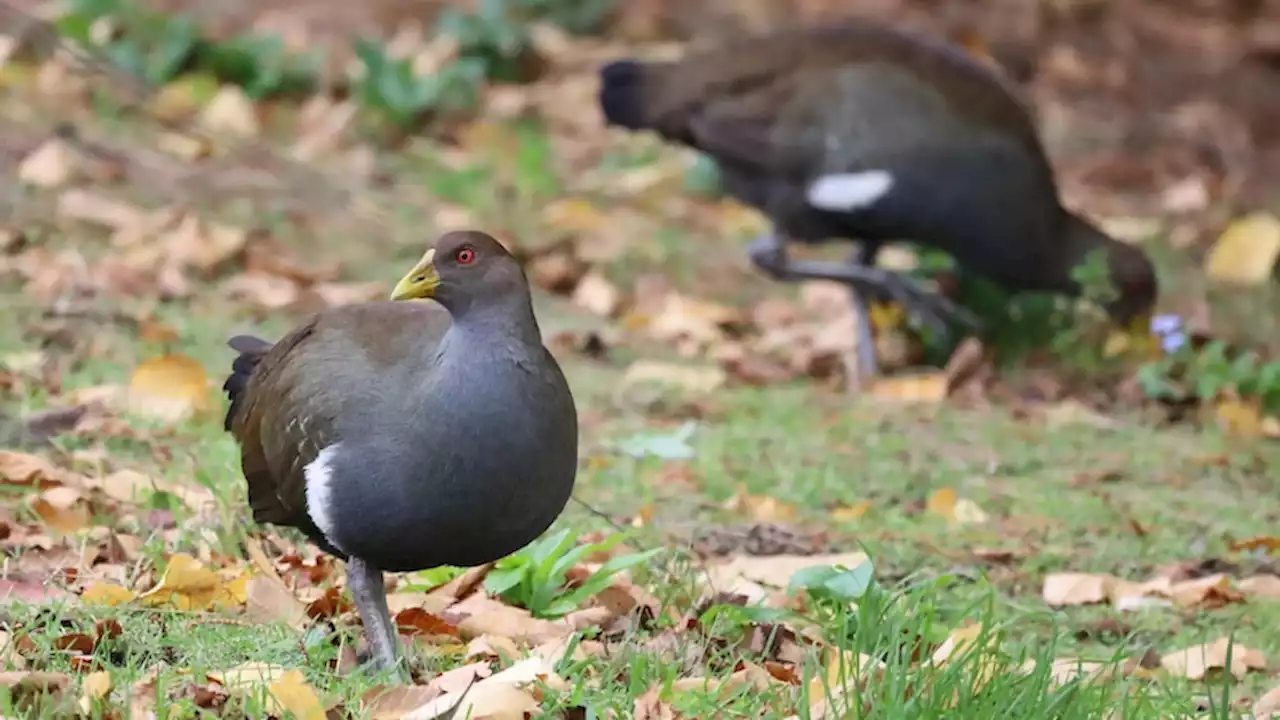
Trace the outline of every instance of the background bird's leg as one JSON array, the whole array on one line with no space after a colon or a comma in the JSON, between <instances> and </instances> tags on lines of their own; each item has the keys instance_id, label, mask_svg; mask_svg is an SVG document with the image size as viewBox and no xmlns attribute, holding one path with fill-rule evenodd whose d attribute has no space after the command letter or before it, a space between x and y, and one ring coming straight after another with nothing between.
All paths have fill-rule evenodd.
<instances>
[{"instance_id":1,"label":"background bird's leg","mask_svg":"<svg viewBox=\"0 0 1280 720\"><path fill-rule=\"evenodd\" d=\"M851 284L849 289L857 324L857 371L860 376L873 377L878 374L878 367L874 335L870 312L870 305L865 294L856 286ZM850 264L867 267L873 267L880 248L879 244L864 240L850 259Z\"/></svg>"},{"instance_id":2,"label":"background bird's leg","mask_svg":"<svg viewBox=\"0 0 1280 720\"><path fill-rule=\"evenodd\" d=\"M864 295L887 295L908 311L914 311L931 329L945 337L949 335L947 320L955 321L971 331L979 330L982 324L974 315L942 295L930 291L906 277L886 269L854 263L844 264L820 261L788 260L785 265L787 279L825 279L847 283Z\"/></svg>"},{"instance_id":3,"label":"background bird's leg","mask_svg":"<svg viewBox=\"0 0 1280 720\"><path fill-rule=\"evenodd\" d=\"M352 593L367 636L374 661L382 669L394 669L403 674L403 668L399 665L397 631L390 616L386 598L383 573L378 569L352 556L347 562L347 583Z\"/></svg>"}]
</instances>

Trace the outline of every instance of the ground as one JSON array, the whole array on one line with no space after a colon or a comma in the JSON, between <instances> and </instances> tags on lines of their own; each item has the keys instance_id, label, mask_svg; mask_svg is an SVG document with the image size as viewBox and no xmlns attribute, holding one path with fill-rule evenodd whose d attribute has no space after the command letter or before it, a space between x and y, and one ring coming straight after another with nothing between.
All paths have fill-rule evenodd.
<instances>
[{"instance_id":1,"label":"ground","mask_svg":"<svg viewBox=\"0 0 1280 720\"><path fill-rule=\"evenodd\" d=\"M1275 445L1207 423L1157 421L1140 407L1115 404L1103 414L1067 399L1032 403L920 401L845 391L828 378L793 372L756 385L733 373L696 388L690 371L714 372L714 355L735 343L724 324L653 307L674 291L715 313L751 310L773 297L799 307L798 292L754 275L742 250L756 219L719 200L677 201L684 156L614 135L587 180L563 158L575 144L541 126L489 119L454 148L423 139L373 154L380 178L360 191L387 212L377 220L314 204L317 181L281 181L259 196L214 204L200 174L176 189L147 171L183 163L93 158L84 150L164 147L157 124L47 95L12 77L6 84L7 121L22 159L49 139L49 117L75 124L75 176L39 185L17 199L23 241L5 245L6 307L0 338L7 450L0 454L6 604L0 634L7 702L33 717L59 717L78 701L91 717L165 710L172 716L314 716L317 702L342 717L399 717L467 684L453 668L481 678L472 690L476 714L518 718L531 704L566 717L1064 717L1233 717L1277 684L1267 661L1280 656L1280 606L1266 554L1278 519ZM603 592L584 599L570 629L533 619L527 611L443 584L452 573L402 577L396 596L420 613L398 616L415 661L416 694L373 700L389 681L355 665L350 649L363 641L349 609L324 592L342 577L295 536L249 522L235 441L223 431L220 386L232 360L225 338L243 331L276 338L317 305L384 294L443 226L479 225L527 252L540 322L572 385L584 433L575 499L553 529L586 540L626 531L629 539L603 557L661 550L616 580L629 612L615 612ZM140 207L199 208L229 226L261 229L222 254L214 231L141 230ZM625 296L633 313L600 312L593 296L546 292L563 278L553 245L568 242L571 258ZM789 577L770 562L801 564L813 553L837 553L850 567L827 589L784 592ZM297 112L277 108L222 177L235 189L234 168L287 148ZM75 189L129 203L128 220L91 222L67 207ZM38 414L58 407L84 410L46 443L12 433ZM492 673L531 658L538 680L504 694ZM637 361L665 364L657 387L633 381ZM679 343L644 331L662 320L686 323ZM165 490L128 498L122 478L143 477ZM1232 661L1199 653L1225 636L1234 640ZM305 212L281 211L280 195L309 198ZM868 557L876 580L866 592L857 552ZM31 688L46 683L55 691L39 702Z\"/></svg>"}]
</instances>

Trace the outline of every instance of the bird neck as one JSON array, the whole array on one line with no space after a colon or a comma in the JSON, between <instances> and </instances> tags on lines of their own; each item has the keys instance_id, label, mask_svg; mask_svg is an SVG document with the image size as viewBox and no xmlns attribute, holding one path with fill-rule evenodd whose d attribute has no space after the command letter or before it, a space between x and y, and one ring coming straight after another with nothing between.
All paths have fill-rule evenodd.
<instances>
[{"instance_id":1,"label":"bird neck","mask_svg":"<svg viewBox=\"0 0 1280 720\"><path fill-rule=\"evenodd\" d=\"M542 347L541 335L529 296L523 293L517 293L498 298L488 298L483 302L470 304L464 307L451 310L453 323L448 334L453 338L450 344L456 343L469 348L481 345L493 345L514 347L527 346Z\"/></svg>"},{"instance_id":2,"label":"bird neck","mask_svg":"<svg viewBox=\"0 0 1280 720\"><path fill-rule=\"evenodd\" d=\"M1091 253L1100 249L1106 254L1106 259L1109 263L1114 250L1120 243L1087 220L1071 212L1064 209L1060 263L1062 291L1077 295L1083 290L1073 276L1075 269L1082 263L1088 260Z\"/></svg>"}]
</instances>

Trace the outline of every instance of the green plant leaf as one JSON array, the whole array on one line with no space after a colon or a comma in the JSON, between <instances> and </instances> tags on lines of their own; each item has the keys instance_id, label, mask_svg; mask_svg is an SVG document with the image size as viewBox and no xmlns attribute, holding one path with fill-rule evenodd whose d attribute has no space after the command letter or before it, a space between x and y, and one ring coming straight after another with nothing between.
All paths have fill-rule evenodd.
<instances>
[{"instance_id":1,"label":"green plant leaf","mask_svg":"<svg viewBox=\"0 0 1280 720\"><path fill-rule=\"evenodd\" d=\"M528 566L522 564L516 567L506 568L496 568L488 573L485 578L484 585L487 592L491 595L504 595L519 585L528 572Z\"/></svg>"}]
</instances>

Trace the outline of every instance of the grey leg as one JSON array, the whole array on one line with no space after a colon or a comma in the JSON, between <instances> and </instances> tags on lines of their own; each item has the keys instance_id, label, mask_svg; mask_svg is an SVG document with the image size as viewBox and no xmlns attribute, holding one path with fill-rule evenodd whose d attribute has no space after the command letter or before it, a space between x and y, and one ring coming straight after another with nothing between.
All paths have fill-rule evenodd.
<instances>
[{"instance_id":1,"label":"grey leg","mask_svg":"<svg viewBox=\"0 0 1280 720\"><path fill-rule=\"evenodd\" d=\"M406 674L399 661L397 631L391 619L387 603L383 573L378 569L352 556L347 562L347 584L351 591L364 626L372 657L376 665L383 670L396 670L402 677Z\"/></svg>"},{"instance_id":2,"label":"grey leg","mask_svg":"<svg viewBox=\"0 0 1280 720\"><path fill-rule=\"evenodd\" d=\"M977 318L948 299L925 289L895 272L855 262L839 263L790 259L786 255L785 240L775 233L769 233L756 238L750 243L749 250L754 263L762 270L778 280L823 279L846 283L863 296L886 294L909 311L913 311L937 333L949 335L946 319L954 320L974 331L981 327Z\"/></svg>"},{"instance_id":3,"label":"grey leg","mask_svg":"<svg viewBox=\"0 0 1280 720\"><path fill-rule=\"evenodd\" d=\"M879 375L874 335L870 314L870 305L865 295L851 284L850 289L851 300L857 319L857 349L858 375L872 377ZM849 264L869 267L874 266L879 249L878 244L864 243L855 253Z\"/></svg>"}]
</instances>

